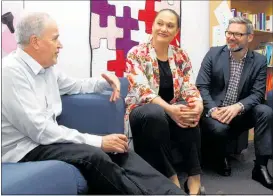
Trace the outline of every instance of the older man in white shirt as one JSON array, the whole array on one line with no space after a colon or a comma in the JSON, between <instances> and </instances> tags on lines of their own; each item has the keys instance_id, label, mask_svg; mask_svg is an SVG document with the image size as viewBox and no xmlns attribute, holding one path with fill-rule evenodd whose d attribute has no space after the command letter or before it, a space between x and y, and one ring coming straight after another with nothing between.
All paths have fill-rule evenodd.
<instances>
[{"instance_id":1,"label":"older man in white shirt","mask_svg":"<svg viewBox=\"0 0 273 196\"><path fill-rule=\"evenodd\" d=\"M59 34L56 22L47 13L32 13L23 17L18 23L15 31L18 48L3 60L2 71L2 162L18 162L52 160L60 160L74 165L80 170L87 181L92 186L91 190L97 193L108 194L183 194L181 190L132 151L128 151L127 137L122 134L114 134L102 136L81 133L75 130L57 124L56 117L61 114L62 106L60 95L69 94L100 92L111 86L113 91L110 101L115 101L119 98L120 84L118 78L113 75L102 74L103 79L91 78L78 80L73 79L58 71L52 66L57 63L57 57L62 45L58 39Z\"/></svg>"}]
</instances>

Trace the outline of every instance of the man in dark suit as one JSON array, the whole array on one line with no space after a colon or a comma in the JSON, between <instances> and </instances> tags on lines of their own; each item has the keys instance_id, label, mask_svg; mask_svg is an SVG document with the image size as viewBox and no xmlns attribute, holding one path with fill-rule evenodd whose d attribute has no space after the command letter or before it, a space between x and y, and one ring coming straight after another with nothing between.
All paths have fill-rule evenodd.
<instances>
[{"instance_id":1,"label":"man in dark suit","mask_svg":"<svg viewBox=\"0 0 273 196\"><path fill-rule=\"evenodd\" d=\"M267 64L264 56L248 49L250 42L254 39L253 30L253 26L250 20L240 17L230 19L228 28L225 32L227 45L219 47L212 47L204 58L197 78L196 84L201 93L204 104L204 115L201 119L200 124L205 142L212 144L214 149L213 156L217 158L217 172L225 176L231 176L231 169L228 156L227 145L231 138L239 134L245 129L254 127L254 140L256 160L254 168L252 172L252 179L261 183L266 187L272 189L272 178L268 172L267 165L268 160L272 152L272 129L273 114L272 109L268 106L263 104L265 95L266 83L266 70Z\"/></svg>"},{"instance_id":2,"label":"man in dark suit","mask_svg":"<svg viewBox=\"0 0 273 196\"><path fill-rule=\"evenodd\" d=\"M269 106L273 109L273 88L272 90L268 92L267 97L267 102Z\"/></svg>"}]
</instances>

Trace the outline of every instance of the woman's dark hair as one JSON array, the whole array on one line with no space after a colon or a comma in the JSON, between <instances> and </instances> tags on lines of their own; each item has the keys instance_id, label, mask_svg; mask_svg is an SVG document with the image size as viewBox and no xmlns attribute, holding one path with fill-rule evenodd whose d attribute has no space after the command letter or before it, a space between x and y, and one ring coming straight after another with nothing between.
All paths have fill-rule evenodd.
<instances>
[{"instance_id":1,"label":"woman's dark hair","mask_svg":"<svg viewBox=\"0 0 273 196\"><path fill-rule=\"evenodd\" d=\"M167 8L160 10L156 15L155 19L160 13L161 13L165 11L168 11L175 15L177 20L177 25L179 29L180 27L180 17L177 13L177 12L172 9Z\"/></svg>"}]
</instances>

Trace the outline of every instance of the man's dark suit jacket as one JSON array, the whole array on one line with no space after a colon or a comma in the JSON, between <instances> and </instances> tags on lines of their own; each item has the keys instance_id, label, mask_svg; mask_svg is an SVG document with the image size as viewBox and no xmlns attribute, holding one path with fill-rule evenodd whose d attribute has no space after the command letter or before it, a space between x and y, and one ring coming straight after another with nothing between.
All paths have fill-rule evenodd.
<instances>
[{"instance_id":1,"label":"man's dark suit jacket","mask_svg":"<svg viewBox=\"0 0 273 196\"><path fill-rule=\"evenodd\" d=\"M226 45L219 47L212 47L208 52L204 58L199 72L197 78L196 84L200 92L203 99L205 115L211 108L220 106L224 100L227 91L230 75L230 52ZM238 95L237 102L241 102L244 106L244 112L249 111L253 107L259 104L264 102L266 86L266 72L267 66L266 57L258 53L249 50L247 54L244 66L242 71L238 89Z\"/></svg>"}]
</instances>

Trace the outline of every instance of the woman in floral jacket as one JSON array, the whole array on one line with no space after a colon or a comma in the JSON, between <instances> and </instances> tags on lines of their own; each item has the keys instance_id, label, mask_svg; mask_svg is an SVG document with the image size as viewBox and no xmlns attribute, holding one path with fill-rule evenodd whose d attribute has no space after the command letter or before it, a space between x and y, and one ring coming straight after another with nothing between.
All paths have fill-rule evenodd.
<instances>
[{"instance_id":1,"label":"woman in floral jacket","mask_svg":"<svg viewBox=\"0 0 273 196\"><path fill-rule=\"evenodd\" d=\"M170 145L171 141L175 141L179 145L184 161L185 159L188 177L184 185L185 191L190 194L198 194L202 193L200 178L201 169L200 164L200 132L198 126L197 127L203 108L202 100L199 92L192 81L192 67L187 54L180 48L170 45L171 42L179 31L180 22L179 17L176 12L170 9L164 9L158 13L153 24L152 31L152 38L149 43L145 43L134 47L128 52L127 59L127 77L129 81L129 92L126 98L126 103L125 128L128 134L132 134L134 149L138 154L159 171L172 180L178 186L180 186L176 172L173 167L173 162L170 149Z\"/></svg>"}]
</instances>

